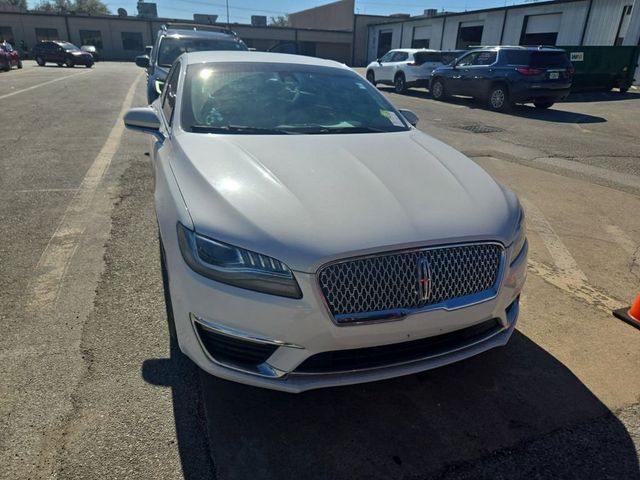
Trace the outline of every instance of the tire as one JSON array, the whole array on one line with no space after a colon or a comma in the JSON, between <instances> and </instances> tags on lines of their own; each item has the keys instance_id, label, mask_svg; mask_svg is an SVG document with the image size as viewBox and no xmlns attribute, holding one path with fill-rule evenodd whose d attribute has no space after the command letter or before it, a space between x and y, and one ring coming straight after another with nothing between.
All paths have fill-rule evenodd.
<instances>
[{"instance_id":1,"label":"tire","mask_svg":"<svg viewBox=\"0 0 640 480\"><path fill-rule=\"evenodd\" d=\"M554 105L554 102L534 102L534 106L539 109L547 109Z\"/></svg>"},{"instance_id":2,"label":"tire","mask_svg":"<svg viewBox=\"0 0 640 480\"><path fill-rule=\"evenodd\" d=\"M444 84L441 79L437 78L431 82L430 91L432 95L435 100L443 100L446 98L446 94Z\"/></svg>"},{"instance_id":3,"label":"tire","mask_svg":"<svg viewBox=\"0 0 640 480\"><path fill-rule=\"evenodd\" d=\"M87 64L85 65L87 69L88 68L92 68L94 64L92 63Z\"/></svg>"},{"instance_id":4,"label":"tire","mask_svg":"<svg viewBox=\"0 0 640 480\"><path fill-rule=\"evenodd\" d=\"M75 65L72 59L68 59L65 61L65 65L69 68L74 68L75 66Z\"/></svg>"},{"instance_id":5,"label":"tire","mask_svg":"<svg viewBox=\"0 0 640 480\"><path fill-rule=\"evenodd\" d=\"M6 71L6 72L10 71L12 67L11 66L11 61L9 60L7 60L7 62L5 66L4 67L4 71Z\"/></svg>"},{"instance_id":6,"label":"tire","mask_svg":"<svg viewBox=\"0 0 640 480\"><path fill-rule=\"evenodd\" d=\"M489 93L487 100L488 105L491 110L500 112L508 110L510 106L509 96L508 91L506 85L502 84L497 84L492 87Z\"/></svg>"},{"instance_id":7,"label":"tire","mask_svg":"<svg viewBox=\"0 0 640 480\"><path fill-rule=\"evenodd\" d=\"M400 94L406 92L407 88L406 85L406 81L405 77L403 73L397 73L394 79L394 89L396 93Z\"/></svg>"},{"instance_id":8,"label":"tire","mask_svg":"<svg viewBox=\"0 0 640 480\"><path fill-rule=\"evenodd\" d=\"M57 63L58 68L59 67L61 67L65 64L61 63Z\"/></svg>"},{"instance_id":9,"label":"tire","mask_svg":"<svg viewBox=\"0 0 640 480\"><path fill-rule=\"evenodd\" d=\"M17 67L19 68L17 69L22 69L23 67L23 65L22 60L19 60L18 63Z\"/></svg>"},{"instance_id":10,"label":"tire","mask_svg":"<svg viewBox=\"0 0 640 480\"><path fill-rule=\"evenodd\" d=\"M630 87L628 86L622 86L624 87L620 87L619 90L621 93L625 93L628 92L628 91Z\"/></svg>"},{"instance_id":11,"label":"tire","mask_svg":"<svg viewBox=\"0 0 640 480\"><path fill-rule=\"evenodd\" d=\"M45 62L46 63L42 57L38 56L35 59L37 64L42 67L43 66L45 66Z\"/></svg>"},{"instance_id":12,"label":"tire","mask_svg":"<svg viewBox=\"0 0 640 480\"><path fill-rule=\"evenodd\" d=\"M366 72L366 78L372 85L376 86L375 75L373 71L370 70Z\"/></svg>"},{"instance_id":13,"label":"tire","mask_svg":"<svg viewBox=\"0 0 640 480\"><path fill-rule=\"evenodd\" d=\"M162 240L159 235L160 261L163 287L165 304L169 334L171 344L177 346L177 335L174 316L172 306L171 296L169 288L169 281L168 272L166 266L166 259Z\"/></svg>"}]
</instances>

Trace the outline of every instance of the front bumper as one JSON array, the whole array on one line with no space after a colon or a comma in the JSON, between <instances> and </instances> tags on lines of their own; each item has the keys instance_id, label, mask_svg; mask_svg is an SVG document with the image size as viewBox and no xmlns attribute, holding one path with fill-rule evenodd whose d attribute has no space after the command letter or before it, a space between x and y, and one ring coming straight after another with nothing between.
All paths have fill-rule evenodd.
<instances>
[{"instance_id":1,"label":"front bumper","mask_svg":"<svg viewBox=\"0 0 640 480\"><path fill-rule=\"evenodd\" d=\"M304 298L296 300L253 292L218 283L196 274L185 264L176 245L165 245L176 328L180 349L205 371L218 377L255 386L296 393L312 389L375 381L423 371L458 361L507 343L515 327L519 310L519 297L526 275L526 250L504 270L497 296L485 302L454 310L435 310L411 315L400 321L353 326L336 326L317 294L315 275L295 271ZM323 372L295 371L308 359L317 354L408 342L440 336L474 326L496 318L497 328L486 334L438 351L432 351L403 362L391 362L371 368ZM256 347L257 355L266 355L256 365L246 365L234 360L235 342L248 342ZM208 331L232 339L225 355L213 354L205 336Z\"/></svg>"}]
</instances>

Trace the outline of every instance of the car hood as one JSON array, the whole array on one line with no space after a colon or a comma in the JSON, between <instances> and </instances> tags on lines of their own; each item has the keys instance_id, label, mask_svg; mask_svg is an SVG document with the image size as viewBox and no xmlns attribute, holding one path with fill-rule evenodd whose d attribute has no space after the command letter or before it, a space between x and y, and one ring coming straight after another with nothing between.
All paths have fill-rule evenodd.
<instances>
[{"instance_id":1,"label":"car hood","mask_svg":"<svg viewBox=\"0 0 640 480\"><path fill-rule=\"evenodd\" d=\"M511 240L519 212L516 196L500 185L475 163L450 147L416 130L379 134L317 135L214 135L179 132L174 138L171 166L196 231L212 238L262 253L282 260L294 270L312 272L324 263L338 258L385 250L483 240L495 240L507 245Z\"/></svg>"}]
</instances>

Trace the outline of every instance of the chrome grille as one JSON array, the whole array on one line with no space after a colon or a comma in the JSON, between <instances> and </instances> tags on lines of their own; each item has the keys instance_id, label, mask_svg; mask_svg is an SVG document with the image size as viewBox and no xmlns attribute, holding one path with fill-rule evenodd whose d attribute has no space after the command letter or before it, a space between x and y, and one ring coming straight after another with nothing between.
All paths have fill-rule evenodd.
<instances>
[{"instance_id":1,"label":"chrome grille","mask_svg":"<svg viewBox=\"0 0 640 480\"><path fill-rule=\"evenodd\" d=\"M362 320L373 320L376 315L401 310L405 315L408 311L460 300L464 303L482 300L484 291L486 298L495 295L504 250L501 245L490 243L483 243L425 249L358 258L329 265L320 270L318 276L319 284L329 309L338 323L347 323ZM428 290L420 285L429 282ZM481 297L471 299L471 294ZM425 260L428 267L425 276Z\"/></svg>"}]
</instances>

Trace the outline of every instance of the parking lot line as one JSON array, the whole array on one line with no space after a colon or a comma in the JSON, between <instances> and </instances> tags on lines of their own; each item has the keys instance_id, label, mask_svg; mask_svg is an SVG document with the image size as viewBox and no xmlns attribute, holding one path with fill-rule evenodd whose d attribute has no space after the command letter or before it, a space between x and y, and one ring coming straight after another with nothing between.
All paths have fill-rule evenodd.
<instances>
[{"instance_id":1,"label":"parking lot line","mask_svg":"<svg viewBox=\"0 0 640 480\"><path fill-rule=\"evenodd\" d=\"M553 260L555 267L550 267L529 257L528 266L530 271L544 280L588 304L608 313L623 306L622 302L611 297L589 283L587 278L567 248L556 233L540 209L528 199L521 197L521 201L525 209L529 225L537 232Z\"/></svg>"},{"instance_id":2,"label":"parking lot line","mask_svg":"<svg viewBox=\"0 0 640 480\"><path fill-rule=\"evenodd\" d=\"M29 287L29 307L34 310L40 310L54 305L59 294L59 289L66 272L69 263L75 252L81 237L91 217L91 204L96 190L103 176L119 147L124 128L122 118L132 103L134 94L142 75L138 75L137 79L133 82L126 95L115 122L102 148L88 170L73 198L70 202L56 230L50 239L35 268L34 275Z\"/></svg>"},{"instance_id":3,"label":"parking lot line","mask_svg":"<svg viewBox=\"0 0 640 480\"><path fill-rule=\"evenodd\" d=\"M26 88L0 96L0 100L22 93L33 90L46 85L63 80L92 72L92 70L87 70L76 74L68 75L51 80Z\"/></svg>"}]
</instances>

